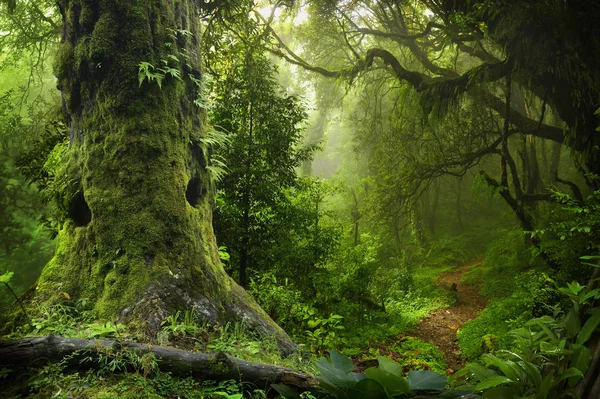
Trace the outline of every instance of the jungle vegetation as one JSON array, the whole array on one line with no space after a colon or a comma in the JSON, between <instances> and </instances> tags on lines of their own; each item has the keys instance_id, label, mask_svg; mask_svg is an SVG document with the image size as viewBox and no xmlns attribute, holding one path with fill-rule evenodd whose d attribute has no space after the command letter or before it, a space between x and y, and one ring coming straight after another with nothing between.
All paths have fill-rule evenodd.
<instances>
[{"instance_id":1,"label":"jungle vegetation","mask_svg":"<svg viewBox=\"0 0 600 399\"><path fill-rule=\"evenodd\" d=\"M396 397L593 398L600 395L600 291L597 287L600 234L600 6L593 1L515 0L233 1L153 0L1 0L0 5L0 330L1 375L6 397L149 398L283 397L386 398ZM199 362L182 372L179 357ZM263 375L245 360L267 364ZM424 327L439 316L439 330ZM453 316L466 311L466 324Z\"/></svg>"}]
</instances>

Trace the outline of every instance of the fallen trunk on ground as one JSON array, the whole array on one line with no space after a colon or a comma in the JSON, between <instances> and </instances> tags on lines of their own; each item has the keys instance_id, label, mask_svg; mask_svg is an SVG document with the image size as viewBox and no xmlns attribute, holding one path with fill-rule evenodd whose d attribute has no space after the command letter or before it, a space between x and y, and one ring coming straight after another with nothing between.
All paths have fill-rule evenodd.
<instances>
[{"instance_id":1,"label":"fallen trunk on ground","mask_svg":"<svg viewBox=\"0 0 600 399\"><path fill-rule=\"evenodd\" d=\"M162 371L169 372L181 376L190 376L204 380L224 380L233 379L253 383L260 387L265 387L273 383L281 383L305 390L312 390L318 386L318 381L312 376L286 367L250 362L227 355L222 352L210 353L190 352L182 350L139 343L109 340L66 338L50 335L51 336L25 338L17 341L0 342L0 367L21 368L40 367L50 362L66 359L68 368L81 369L98 367L97 361L100 356L114 354L120 351L132 350L139 355L153 353L158 361L158 368Z\"/></svg>"}]
</instances>

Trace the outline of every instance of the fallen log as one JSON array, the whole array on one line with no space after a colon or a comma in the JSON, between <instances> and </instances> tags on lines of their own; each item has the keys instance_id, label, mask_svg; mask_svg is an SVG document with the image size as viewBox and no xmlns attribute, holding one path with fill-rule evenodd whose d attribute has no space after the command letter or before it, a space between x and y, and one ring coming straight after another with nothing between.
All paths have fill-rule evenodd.
<instances>
[{"instance_id":1,"label":"fallen log","mask_svg":"<svg viewBox=\"0 0 600 399\"><path fill-rule=\"evenodd\" d=\"M259 387L266 387L273 383L280 383L306 390L313 390L318 386L318 382L313 376L285 367L246 361L220 352L212 353L190 352L178 349L124 341L70 338L48 335L50 336L24 338L20 340L0 342L0 367L15 368L40 367L50 362L66 360L67 367L76 369L97 368L96 360L112 351L132 350L140 356L150 352L156 357L159 370L181 376L190 376L204 380L225 380L232 379L252 383Z\"/></svg>"}]
</instances>

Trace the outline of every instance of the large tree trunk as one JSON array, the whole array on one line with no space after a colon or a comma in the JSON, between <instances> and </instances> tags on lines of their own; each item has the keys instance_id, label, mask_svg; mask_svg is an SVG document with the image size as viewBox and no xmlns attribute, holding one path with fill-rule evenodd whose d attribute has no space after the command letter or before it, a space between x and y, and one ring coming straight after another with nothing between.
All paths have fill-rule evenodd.
<instances>
[{"instance_id":1,"label":"large tree trunk","mask_svg":"<svg viewBox=\"0 0 600 399\"><path fill-rule=\"evenodd\" d=\"M190 309L213 325L228 321L243 321L248 327L273 336L286 353L295 347L290 339L224 271L220 263L212 226L213 183L208 168L206 143L205 112L194 103L198 95L198 83L202 76L199 47L201 35L198 2L190 0L173 1L167 0L63 0L59 3L64 22L64 36L55 67L70 132L70 144L56 178L57 197L63 213L54 257L44 270L38 284L38 297L46 301L67 294L73 299L88 298L100 317L128 322L149 332L159 330L162 319L178 310ZM138 81L138 68L143 61L152 64L143 80ZM181 75L179 79L158 68L167 66ZM162 75L162 82L150 79L151 73Z\"/></svg>"},{"instance_id":2,"label":"large tree trunk","mask_svg":"<svg viewBox=\"0 0 600 399\"><path fill-rule=\"evenodd\" d=\"M222 353L211 353L189 352L177 349L130 342L68 338L52 336L31 337L16 341L0 342L0 368L23 368L40 367L52 361L59 361L68 357L67 367L78 369L85 369L98 367L97 359L99 354L109 355L125 350L133 350L140 356L147 353L153 353L156 357L159 370L181 376L191 376L205 380L225 380L232 379L255 384L260 387L266 387L272 383L282 383L306 390L318 388L318 382L314 377L295 370L280 366L245 361Z\"/></svg>"}]
</instances>

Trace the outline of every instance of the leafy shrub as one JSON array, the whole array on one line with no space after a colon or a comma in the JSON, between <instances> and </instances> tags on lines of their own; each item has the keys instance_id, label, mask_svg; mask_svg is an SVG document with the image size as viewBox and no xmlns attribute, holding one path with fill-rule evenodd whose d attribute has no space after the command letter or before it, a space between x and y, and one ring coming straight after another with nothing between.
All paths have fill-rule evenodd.
<instances>
[{"instance_id":1,"label":"leafy shrub","mask_svg":"<svg viewBox=\"0 0 600 399\"><path fill-rule=\"evenodd\" d=\"M322 358L315 364L321 375L316 377L320 382L321 387L327 391L327 398L348 399L357 399L361 398L382 399L420 395L424 394L428 397L439 396L443 393L443 397L450 398L457 398L469 392L461 391L445 390L447 382L446 376L428 370L416 371L409 371L408 378L404 377L402 368L391 359L381 356L377 358L378 366L367 369L364 373L354 373L354 365L350 359L335 351L330 351L330 359ZM301 398L294 390L284 385L277 384L272 386L281 394L289 399Z\"/></svg>"},{"instance_id":2,"label":"leafy shrub","mask_svg":"<svg viewBox=\"0 0 600 399\"><path fill-rule=\"evenodd\" d=\"M494 354L483 354L479 363L470 363L455 376L467 378L466 389L472 389L487 398L497 397L502 398L533 397L541 399L552 398L572 398L576 396L573 388L584 376L588 369L592 356L590 349L585 346L600 325L600 308L594 306L594 302L600 299L600 289L590 289L573 281L565 288L561 288L561 292L569 297L572 302L572 309L558 317L545 316L529 320L524 326L512 332L514 339L514 348L510 351L501 350Z\"/></svg>"},{"instance_id":3,"label":"leafy shrub","mask_svg":"<svg viewBox=\"0 0 600 399\"><path fill-rule=\"evenodd\" d=\"M512 341L510 332L513 328L531 317L531 312L527 302L523 297L513 296L505 299L496 301L488 305L488 307L482 311L476 319L467 322L457 333L458 343L464 358L470 361L475 360L486 351L490 349L482 337L495 337L492 348L503 349L507 349Z\"/></svg>"},{"instance_id":4,"label":"leafy shrub","mask_svg":"<svg viewBox=\"0 0 600 399\"><path fill-rule=\"evenodd\" d=\"M404 370L421 370L419 369L432 370L441 374L445 374L447 367L444 356L437 346L431 343L412 337L406 337L400 342L390 347L391 351L398 352L401 356L395 359Z\"/></svg>"}]
</instances>

